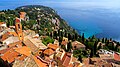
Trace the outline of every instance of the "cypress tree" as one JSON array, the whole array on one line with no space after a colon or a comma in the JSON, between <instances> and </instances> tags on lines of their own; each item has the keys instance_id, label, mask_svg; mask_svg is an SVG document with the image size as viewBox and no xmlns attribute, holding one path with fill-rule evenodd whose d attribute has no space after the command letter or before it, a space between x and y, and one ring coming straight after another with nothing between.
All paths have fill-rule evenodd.
<instances>
[{"instance_id":1,"label":"cypress tree","mask_svg":"<svg viewBox=\"0 0 120 67\"><path fill-rule=\"evenodd\" d=\"M82 42L84 45L84 32L82 35Z\"/></svg>"},{"instance_id":2,"label":"cypress tree","mask_svg":"<svg viewBox=\"0 0 120 67\"><path fill-rule=\"evenodd\" d=\"M94 46L94 55L96 55L97 49L97 41L95 41Z\"/></svg>"}]
</instances>

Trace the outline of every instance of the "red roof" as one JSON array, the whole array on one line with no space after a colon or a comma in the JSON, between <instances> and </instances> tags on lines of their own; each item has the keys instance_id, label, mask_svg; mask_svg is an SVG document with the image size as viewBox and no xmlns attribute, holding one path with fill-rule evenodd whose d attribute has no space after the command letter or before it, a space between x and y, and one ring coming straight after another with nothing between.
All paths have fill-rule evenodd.
<instances>
[{"instance_id":1,"label":"red roof","mask_svg":"<svg viewBox=\"0 0 120 67\"><path fill-rule=\"evenodd\" d=\"M50 48L54 50L56 50L59 46L55 44L49 44L47 45L49 49Z\"/></svg>"},{"instance_id":2,"label":"red roof","mask_svg":"<svg viewBox=\"0 0 120 67\"><path fill-rule=\"evenodd\" d=\"M62 61L64 61L67 55L67 54L66 52L62 58Z\"/></svg>"},{"instance_id":3,"label":"red roof","mask_svg":"<svg viewBox=\"0 0 120 67\"><path fill-rule=\"evenodd\" d=\"M73 42L72 43L72 49L85 49L85 45L80 42L76 41L75 41Z\"/></svg>"},{"instance_id":4,"label":"red roof","mask_svg":"<svg viewBox=\"0 0 120 67\"><path fill-rule=\"evenodd\" d=\"M12 43L8 44L9 47L17 47L15 46L20 47L22 46L22 45L21 41L19 41Z\"/></svg>"},{"instance_id":5,"label":"red roof","mask_svg":"<svg viewBox=\"0 0 120 67\"><path fill-rule=\"evenodd\" d=\"M66 57L62 65L66 67L68 67L69 63L71 58L67 56Z\"/></svg>"},{"instance_id":6,"label":"red roof","mask_svg":"<svg viewBox=\"0 0 120 67\"><path fill-rule=\"evenodd\" d=\"M115 60L120 61L120 54L114 53L114 58Z\"/></svg>"},{"instance_id":7,"label":"red roof","mask_svg":"<svg viewBox=\"0 0 120 67\"><path fill-rule=\"evenodd\" d=\"M26 47L28 46L24 46L20 48L16 48L15 51L26 56L30 56L31 53L30 48Z\"/></svg>"},{"instance_id":8,"label":"red roof","mask_svg":"<svg viewBox=\"0 0 120 67\"><path fill-rule=\"evenodd\" d=\"M28 56L23 55L19 57L17 57L17 59L22 61Z\"/></svg>"},{"instance_id":9,"label":"red roof","mask_svg":"<svg viewBox=\"0 0 120 67\"><path fill-rule=\"evenodd\" d=\"M18 57L19 53L15 52L14 49L12 49L8 50L6 53L5 52L3 56L0 57L5 61L9 61L7 62L11 63Z\"/></svg>"},{"instance_id":10,"label":"red roof","mask_svg":"<svg viewBox=\"0 0 120 67\"><path fill-rule=\"evenodd\" d=\"M33 56L32 56L34 60L39 67L48 67L47 64L38 59L37 57Z\"/></svg>"},{"instance_id":11,"label":"red roof","mask_svg":"<svg viewBox=\"0 0 120 67\"><path fill-rule=\"evenodd\" d=\"M3 54L12 48L8 48L6 49L0 50L0 54Z\"/></svg>"},{"instance_id":12,"label":"red roof","mask_svg":"<svg viewBox=\"0 0 120 67\"><path fill-rule=\"evenodd\" d=\"M1 40L2 41L3 41L8 38L9 34L8 32L4 34L3 33Z\"/></svg>"},{"instance_id":13,"label":"red roof","mask_svg":"<svg viewBox=\"0 0 120 67\"><path fill-rule=\"evenodd\" d=\"M19 18L15 18L17 19L14 21L19 23L20 21L20 19Z\"/></svg>"},{"instance_id":14,"label":"red roof","mask_svg":"<svg viewBox=\"0 0 120 67\"><path fill-rule=\"evenodd\" d=\"M6 22L0 22L0 25L4 24Z\"/></svg>"},{"instance_id":15,"label":"red roof","mask_svg":"<svg viewBox=\"0 0 120 67\"><path fill-rule=\"evenodd\" d=\"M46 49L43 53L47 55L51 55L55 53L54 52L52 49Z\"/></svg>"}]
</instances>

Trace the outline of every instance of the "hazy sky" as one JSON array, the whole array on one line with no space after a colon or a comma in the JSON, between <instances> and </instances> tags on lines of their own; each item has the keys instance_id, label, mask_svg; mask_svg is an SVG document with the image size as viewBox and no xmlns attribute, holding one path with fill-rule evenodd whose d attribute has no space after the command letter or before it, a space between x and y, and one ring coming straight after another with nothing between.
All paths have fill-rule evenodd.
<instances>
[{"instance_id":1,"label":"hazy sky","mask_svg":"<svg viewBox=\"0 0 120 67\"><path fill-rule=\"evenodd\" d=\"M0 5L1 3L0 8L12 8L13 6L13 8L23 5L32 5L30 4L34 5L35 4L40 5L44 5L52 7L54 6L55 7L61 6L68 7L72 7L70 8L75 7L82 7L80 6L85 7L97 7L112 8L120 8L120 0L0 0Z\"/></svg>"},{"instance_id":2,"label":"hazy sky","mask_svg":"<svg viewBox=\"0 0 120 67\"><path fill-rule=\"evenodd\" d=\"M120 0L0 0L0 2L11 2L9 1L14 2L120 2Z\"/></svg>"}]
</instances>

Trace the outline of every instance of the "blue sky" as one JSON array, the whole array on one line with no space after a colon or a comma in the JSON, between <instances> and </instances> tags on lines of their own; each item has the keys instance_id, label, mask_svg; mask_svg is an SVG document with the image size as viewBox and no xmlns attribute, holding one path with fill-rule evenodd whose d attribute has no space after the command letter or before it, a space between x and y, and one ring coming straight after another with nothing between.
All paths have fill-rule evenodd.
<instances>
[{"instance_id":1,"label":"blue sky","mask_svg":"<svg viewBox=\"0 0 120 67\"><path fill-rule=\"evenodd\" d=\"M120 0L0 0L2 2L11 2L9 1L14 2L36 2L34 1L41 2L49 2L47 1L52 2L120 2Z\"/></svg>"},{"instance_id":2,"label":"blue sky","mask_svg":"<svg viewBox=\"0 0 120 67\"><path fill-rule=\"evenodd\" d=\"M31 5L32 3L32 5L36 4L39 5L43 5L53 7L57 7L59 6L70 7L68 8L72 7L70 8L78 7L82 7L80 6L85 7L97 7L112 8L120 8L120 4L119 6L120 0L0 0L0 5L1 3L0 8L0 9L11 8L15 8L19 6L26 5Z\"/></svg>"}]
</instances>

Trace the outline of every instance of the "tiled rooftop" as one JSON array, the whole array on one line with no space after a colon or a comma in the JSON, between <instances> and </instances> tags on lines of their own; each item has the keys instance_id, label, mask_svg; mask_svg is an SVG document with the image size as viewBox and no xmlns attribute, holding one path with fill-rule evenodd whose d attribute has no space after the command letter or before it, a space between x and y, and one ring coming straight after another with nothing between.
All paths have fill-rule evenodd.
<instances>
[{"instance_id":1,"label":"tiled rooftop","mask_svg":"<svg viewBox=\"0 0 120 67\"><path fill-rule=\"evenodd\" d=\"M51 55L55 53L52 49L46 49L43 53L47 55Z\"/></svg>"},{"instance_id":2,"label":"tiled rooftop","mask_svg":"<svg viewBox=\"0 0 120 67\"><path fill-rule=\"evenodd\" d=\"M1 39L0 40L3 41L9 37L9 33L7 32L3 34Z\"/></svg>"},{"instance_id":3,"label":"tiled rooftop","mask_svg":"<svg viewBox=\"0 0 120 67\"><path fill-rule=\"evenodd\" d=\"M20 19L18 18L16 18L15 22L20 23Z\"/></svg>"},{"instance_id":4,"label":"tiled rooftop","mask_svg":"<svg viewBox=\"0 0 120 67\"><path fill-rule=\"evenodd\" d=\"M114 53L114 58L115 60L120 61L120 54Z\"/></svg>"},{"instance_id":5,"label":"tiled rooftop","mask_svg":"<svg viewBox=\"0 0 120 67\"><path fill-rule=\"evenodd\" d=\"M37 57L33 56L32 56L34 60L39 67L48 67L47 64L38 59Z\"/></svg>"},{"instance_id":6,"label":"tiled rooftop","mask_svg":"<svg viewBox=\"0 0 120 67\"><path fill-rule=\"evenodd\" d=\"M25 41L24 40L24 44L28 47L29 47L32 52L36 52L38 49L29 39Z\"/></svg>"},{"instance_id":7,"label":"tiled rooftop","mask_svg":"<svg viewBox=\"0 0 120 67\"><path fill-rule=\"evenodd\" d=\"M9 61L7 62L12 63L15 59L16 58L18 57L19 53L15 52L14 49L12 49L8 50L5 54L4 52L4 55L0 57L5 61Z\"/></svg>"},{"instance_id":8,"label":"tiled rooftop","mask_svg":"<svg viewBox=\"0 0 120 67\"><path fill-rule=\"evenodd\" d=\"M80 42L76 41L72 42L72 45L73 49L85 48L85 45Z\"/></svg>"},{"instance_id":9,"label":"tiled rooftop","mask_svg":"<svg viewBox=\"0 0 120 67\"><path fill-rule=\"evenodd\" d=\"M59 48L59 46L55 44L48 44L47 47L52 49L55 50L58 48Z\"/></svg>"},{"instance_id":10,"label":"tiled rooftop","mask_svg":"<svg viewBox=\"0 0 120 67\"><path fill-rule=\"evenodd\" d=\"M6 49L0 50L0 54L3 54L12 48L8 48Z\"/></svg>"},{"instance_id":11,"label":"tiled rooftop","mask_svg":"<svg viewBox=\"0 0 120 67\"><path fill-rule=\"evenodd\" d=\"M4 22L0 22L0 26L2 24L4 24Z\"/></svg>"},{"instance_id":12,"label":"tiled rooftop","mask_svg":"<svg viewBox=\"0 0 120 67\"><path fill-rule=\"evenodd\" d=\"M9 48L12 47L22 47L22 45L21 41L19 41L12 43L8 44Z\"/></svg>"},{"instance_id":13,"label":"tiled rooftop","mask_svg":"<svg viewBox=\"0 0 120 67\"><path fill-rule=\"evenodd\" d=\"M71 58L67 56L66 56L64 61L62 65L66 67L68 67L69 63Z\"/></svg>"},{"instance_id":14,"label":"tiled rooftop","mask_svg":"<svg viewBox=\"0 0 120 67\"><path fill-rule=\"evenodd\" d=\"M33 38L29 36L25 36L25 40L28 41L29 39L30 43L34 44L34 46L40 49L46 49L48 47L44 45L41 40L37 38Z\"/></svg>"},{"instance_id":15,"label":"tiled rooftop","mask_svg":"<svg viewBox=\"0 0 120 67\"><path fill-rule=\"evenodd\" d=\"M11 43L13 43L19 41L19 38L17 37L12 36L8 38L3 41L3 43L6 43L7 45Z\"/></svg>"},{"instance_id":16,"label":"tiled rooftop","mask_svg":"<svg viewBox=\"0 0 120 67\"><path fill-rule=\"evenodd\" d=\"M31 53L30 48L29 48L25 46L24 46L20 48L16 48L15 51L21 54L28 56L30 56Z\"/></svg>"}]
</instances>

